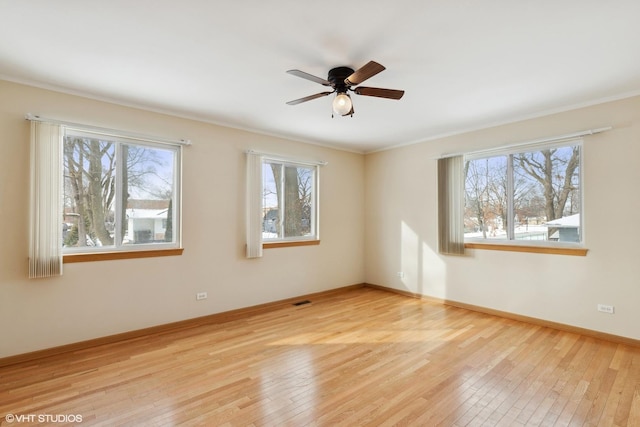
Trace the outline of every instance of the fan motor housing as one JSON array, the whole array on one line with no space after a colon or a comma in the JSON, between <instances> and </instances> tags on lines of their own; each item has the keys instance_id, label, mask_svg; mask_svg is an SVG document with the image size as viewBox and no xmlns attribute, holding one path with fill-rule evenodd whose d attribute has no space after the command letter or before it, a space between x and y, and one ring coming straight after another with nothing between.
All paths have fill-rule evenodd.
<instances>
[{"instance_id":1,"label":"fan motor housing","mask_svg":"<svg viewBox=\"0 0 640 427\"><path fill-rule=\"evenodd\" d=\"M349 67L343 66L334 68L329 71L327 80L331 83L338 93L346 92L348 88L345 82L345 79L355 72Z\"/></svg>"}]
</instances>

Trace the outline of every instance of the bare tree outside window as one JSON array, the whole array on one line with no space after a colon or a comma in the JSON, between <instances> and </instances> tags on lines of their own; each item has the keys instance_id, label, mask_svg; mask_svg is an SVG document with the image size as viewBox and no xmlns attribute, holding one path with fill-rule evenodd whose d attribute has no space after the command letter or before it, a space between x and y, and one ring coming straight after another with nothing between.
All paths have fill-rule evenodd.
<instances>
[{"instance_id":1,"label":"bare tree outside window","mask_svg":"<svg viewBox=\"0 0 640 427\"><path fill-rule=\"evenodd\" d=\"M543 196L544 204L544 216L548 221L578 213L580 204L576 202L580 195L579 190L580 146L556 148L533 152L519 154L514 156L514 174L530 182L532 186L537 186L536 191Z\"/></svg>"},{"instance_id":2,"label":"bare tree outside window","mask_svg":"<svg viewBox=\"0 0 640 427\"><path fill-rule=\"evenodd\" d=\"M504 185L506 178L506 157L502 156L465 162L465 230L471 232L481 232L483 238L487 238L489 233L494 235L497 228L501 227L506 209L506 189Z\"/></svg>"},{"instance_id":3,"label":"bare tree outside window","mask_svg":"<svg viewBox=\"0 0 640 427\"><path fill-rule=\"evenodd\" d=\"M315 232L314 228L315 214L315 184L316 168L312 167L274 162L264 162L263 167L263 239L280 239L312 236Z\"/></svg>"},{"instance_id":4,"label":"bare tree outside window","mask_svg":"<svg viewBox=\"0 0 640 427\"><path fill-rule=\"evenodd\" d=\"M64 242L65 246L113 246L113 227L114 221L113 203L115 196L115 145L110 142L71 136L67 136L64 141L64 165L65 193L64 214L65 222L72 223L71 230L66 236Z\"/></svg>"},{"instance_id":5,"label":"bare tree outside window","mask_svg":"<svg viewBox=\"0 0 640 427\"><path fill-rule=\"evenodd\" d=\"M173 229L174 208L172 202L175 192L175 150L121 142L113 139L69 134L64 139L64 225L64 247L111 247L132 244L162 242L174 242Z\"/></svg>"},{"instance_id":6,"label":"bare tree outside window","mask_svg":"<svg viewBox=\"0 0 640 427\"><path fill-rule=\"evenodd\" d=\"M580 242L580 213L581 205L580 172L580 144L573 144L517 153L467 160L464 167L465 181L465 237L491 239L543 240Z\"/></svg>"}]
</instances>

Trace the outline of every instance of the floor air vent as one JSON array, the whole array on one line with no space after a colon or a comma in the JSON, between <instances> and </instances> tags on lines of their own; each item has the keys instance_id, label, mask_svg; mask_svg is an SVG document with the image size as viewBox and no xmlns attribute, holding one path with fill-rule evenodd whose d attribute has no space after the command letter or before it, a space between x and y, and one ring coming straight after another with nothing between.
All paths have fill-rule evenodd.
<instances>
[{"instance_id":1,"label":"floor air vent","mask_svg":"<svg viewBox=\"0 0 640 427\"><path fill-rule=\"evenodd\" d=\"M308 300L304 300L302 301L301 301L293 303L294 306L298 306L302 305L309 304L312 302Z\"/></svg>"}]
</instances>

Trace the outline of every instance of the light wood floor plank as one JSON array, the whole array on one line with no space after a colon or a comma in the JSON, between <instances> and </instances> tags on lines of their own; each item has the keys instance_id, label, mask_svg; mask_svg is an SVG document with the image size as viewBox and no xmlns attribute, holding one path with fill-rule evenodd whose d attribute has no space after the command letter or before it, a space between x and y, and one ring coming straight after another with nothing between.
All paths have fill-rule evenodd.
<instances>
[{"instance_id":1,"label":"light wood floor plank","mask_svg":"<svg viewBox=\"0 0 640 427\"><path fill-rule=\"evenodd\" d=\"M202 324L145 336L0 368L0 426L7 425L5 414L80 414L83 418L82 426L176 425L257 426L489 426L640 425L640 349L633 347L430 302L370 288L360 288L318 297L308 305L280 308L223 323Z\"/></svg>"}]
</instances>

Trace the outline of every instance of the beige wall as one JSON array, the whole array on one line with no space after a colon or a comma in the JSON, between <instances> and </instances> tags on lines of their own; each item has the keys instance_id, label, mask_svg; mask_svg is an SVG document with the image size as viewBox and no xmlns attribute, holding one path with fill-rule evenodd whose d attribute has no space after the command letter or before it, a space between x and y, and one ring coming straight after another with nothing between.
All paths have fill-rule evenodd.
<instances>
[{"instance_id":1,"label":"beige wall","mask_svg":"<svg viewBox=\"0 0 640 427\"><path fill-rule=\"evenodd\" d=\"M360 155L227 128L0 81L0 282L0 357L8 356L89 339L359 283L364 280L364 157ZM27 280L28 173L29 122L23 118L29 112L51 118L171 138L188 138L194 144L183 151L183 256L66 264L62 278ZM244 256L244 152L248 149L329 162L321 171L320 220L321 245L266 250L263 258L247 260ZM202 291L208 291L208 300L196 301L195 294Z\"/></svg>"},{"instance_id":2,"label":"beige wall","mask_svg":"<svg viewBox=\"0 0 640 427\"><path fill-rule=\"evenodd\" d=\"M638 186L640 182L640 97L637 97L371 154L365 156L198 122L0 81L0 346L0 358L36 350L359 283L366 282L633 338L640 339L640 261L640 251L636 247L636 212L640 212ZM184 150L183 203L183 256L174 257L67 264L62 278L27 280L28 145L30 124L23 118L27 112L68 121L166 137L191 139L194 144ZM610 125L614 130L584 139L585 239L589 254L581 257L470 250L465 257L442 256L437 253L436 158L447 153L479 149ZM263 259L244 259L244 150L250 149L330 162L321 171L321 246L266 250ZM615 305L616 313L612 316L595 311L598 303ZM209 299L196 302L195 293L207 290Z\"/></svg>"},{"instance_id":3,"label":"beige wall","mask_svg":"<svg viewBox=\"0 0 640 427\"><path fill-rule=\"evenodd\" d=\"M366 173L365 220L366 282L422 294L466 303L636 339L640 339L640 251L638 244L640 201L640 96L484 130L366 155ZM436 158L444 154L475 150L612 125L614 130L584 138L584 227L588 256L582 257L476 250L469 250L465 257L443 256L437 253ZM597 303L615 305L615 315L596 312ZM404 278L396 276L402 270Z\"/></svg>"}]
</instances>

